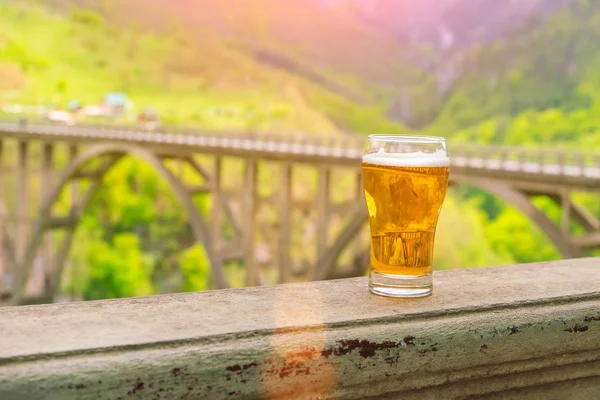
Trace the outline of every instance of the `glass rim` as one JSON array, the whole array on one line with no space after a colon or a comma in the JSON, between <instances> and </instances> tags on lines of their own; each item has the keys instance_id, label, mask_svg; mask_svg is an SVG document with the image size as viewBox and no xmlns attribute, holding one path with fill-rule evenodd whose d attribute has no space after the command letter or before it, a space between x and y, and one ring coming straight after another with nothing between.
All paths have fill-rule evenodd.
<instances>
[{"instance_id":1,"label":"glass rim","mask_svg":"<svg viewBox=\"0 0 600 400\"><path fill-rule=\"evenodd\" d=\"M447 141L444 137L421 135L402 135L380 134L371 134L367 136L367 140L374 140L388 142L397 142L412 143L423 144L444 143Z\"/></svg>"}]
</instances>

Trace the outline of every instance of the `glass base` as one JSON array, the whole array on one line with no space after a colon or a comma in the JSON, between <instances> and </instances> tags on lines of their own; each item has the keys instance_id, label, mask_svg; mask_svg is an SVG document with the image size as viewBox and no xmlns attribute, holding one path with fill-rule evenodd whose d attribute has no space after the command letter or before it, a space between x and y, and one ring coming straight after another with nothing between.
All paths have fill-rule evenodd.
<instances>
[{"instance_id":1,"label":"glass base","mask_svg":"<svg viewBox=\"0 0 600 400\"><path fill-rule=\"evenodd\" d=\"M369 288L371 292L377 295L388 297L407 298L417 298L431 296L433 287L431 275L423 275L419 276L409 275L397 275L383 274L371 271L369 278Z\"/></svg>"}]
</instances>

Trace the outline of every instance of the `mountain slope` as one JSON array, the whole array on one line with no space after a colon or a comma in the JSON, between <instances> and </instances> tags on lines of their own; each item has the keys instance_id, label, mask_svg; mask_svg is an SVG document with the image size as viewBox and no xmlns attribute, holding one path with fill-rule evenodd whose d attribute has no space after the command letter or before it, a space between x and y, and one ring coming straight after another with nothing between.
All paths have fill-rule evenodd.
<instances>
[{"instance_id":1,"label":"mountain slope","mask_svg":"<svg viewBox=\"0 0 600 400\"><path fill-rule=\"evenodd\" d=\"M364 23L359 17L342 5L333 7L324 7L312 2L295 2L276 0L254 0L250 3L239 1L206 0L201 2L190 0L153 0L140 11L138 2L124 1L118 5L121 15L135 16L157 27L164 26L170 18L177 18L188 29L199 34L211 31L229 40L245 44L252 48L275 50L292 58L305 60L318 70L333 71L337 74L350 74L374 82L393 82L398 80L396 69L402 69L403 48L397 41L379 28Z\"/></svg>"},{"instance_id":2,"label":"mountain slope","mask_svg":"<svg viewBox=\"0 0 600 400\"><path fill-rule=\"evenodd\" d=\"M404 42L412 43L416 42L427 43L440 52L464 49L476 44L492 40L503 34L505 30L520 24L533 15L541 18L573 0L509 0L503 1L487 0L354 0L366 19L390 32Z\"/></svg>"},{"instance_id":3,"label":"mountain slope","mask_svg":"<svg viewBox=\"0 0 600 400\"><path fill-rule=\"evenodd\" d=\"M592 109L600 104L598 93L600 85L600 2L582 0L573 2L552 15L542 23L535 19L513 30L501 39L478 47L467 54L461 62L461 73L439 115L435 124L439 130L453 131L470 127L490 118L511 118L527 110L536 111L555 109L567 112ZM495 139L501 140L501 135Z\"/></svg>"},{"instance_id":4,"label":"mountain slope","mask_svg":"<svg viewBox=\"0 0 600 400\"><path fill-rule=\"evenodd\" d=\"M336 92L331 85L314 81L301 74L258 61L244 49L231 45L216 33L207 31L199 38L177 24L158 29L147 29L138 25L117 25L97 12L56 2L50 7L35 1L0 4L0 69L3 77L11 76L10 82L0 83L0 102L53 103L63 106L69 99L77 99L87 104L95 104L108 91L127 91L139 108L155 107L165 122L195 124L210 128L247 128L277 131L328 134L346 130L362 130L341 114L335 119L324 110L328 107L311 103L313 98L327 98L347 109L360 110L362 106ZM374 125L385 120L382 111L372 114ZM336 82L341 92L352 86Z\"/></svg>"},{"instance_id":5,"label":"mountain slope","mask_svg":"<svg viewBox=\"0 0 600 400\"><path fill-rule=\"evenodd\" d=\"M287 122L273 121L267 116L262 121L241 119L229 125L209 122L211 118L190 109L172 120L190 120L210 126L249 126L266 129L287 129L304 121L296 130L370 132L377 130L402 131L405 124L416 130L428 128L446 134L473 126L490 118L509 118L529 109L540 110L556 107L571 109L589 106L594 100L594 60L599 51L596 22L599 3L585 0L478 1L458 0L314 0L303 2L275 0L234 1L150 0L141 5L136 1L47 0L65 16L72 16L73 6L92 7L112 22L99 35L105 40L118 31L127 32L116 46L115 61L99 73L103 80L136 88L144 102L159 98L182 109L231 103L238 108L261 108L260 103L273 103ZM164 42L154 58L148 46L145 55L127 62L127 40L130 48L135 37L157 37ZM101 46L100 53L80 52L76 56L102 64L109 46ZM86 45L69 36L67 48L76 49ZM101 80L77 83L77 87L97 86ZM35 73L27 72L28 81L36 80ZM82 69L76 61L71 75ZM97 96L98 89L86 91ZM12 31L20 29L12 23Z\"/></svg>"}]
</instances>

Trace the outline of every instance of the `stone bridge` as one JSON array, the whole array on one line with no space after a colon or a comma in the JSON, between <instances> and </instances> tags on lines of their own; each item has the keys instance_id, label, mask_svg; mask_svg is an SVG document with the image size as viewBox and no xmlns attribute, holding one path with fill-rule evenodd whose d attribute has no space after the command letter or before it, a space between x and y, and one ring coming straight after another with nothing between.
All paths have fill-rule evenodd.
<instances>
[{"instance_id":1,"label":"stone bridge","mask_svg":"<svg viewBox=\"0 0 600 400\"><path fill-rule=\"evenodd\" d=\"M88 125L70 127L27 123L0 122L0 293L13 304L23 304L35 270L41 270L43 298L51 301L56 295L77 224L88 203L112 167L125 157L134 157L151 166L168 184L186 212L196 241L203 245L211 264L214 287L226 289L230 284L225 264L241 260L245 266L247 286L357 276L363 273L369 258L366 211L363 204L360 165L365 138L353 136L321 138L236 132L224 133L182 130L166 132L146 131L131 127ZM592 153L488 146L450 145L451 184L464 184L485 190L517 208L543 231L566 259L580 257L589 249L600 248L600 221L571 199L572 192L600 192L600 155ZM531 203L531 196L546 195L562 208L561 224L557 224ZM205 216L197 207L194 199L199 197L207 198L213 206ZM68 212L58 213L58 201L65 196L70 198ZM578 224L585 233L575 236L568 227ZM234 172L226 170L233 163L240 167Z\"/></svg>"}]
</instances>

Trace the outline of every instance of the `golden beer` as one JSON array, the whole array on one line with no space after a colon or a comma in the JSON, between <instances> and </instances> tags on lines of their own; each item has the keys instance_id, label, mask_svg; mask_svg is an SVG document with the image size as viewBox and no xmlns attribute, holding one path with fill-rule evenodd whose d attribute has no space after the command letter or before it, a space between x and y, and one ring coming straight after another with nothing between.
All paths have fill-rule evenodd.
<instances>
[{"instance_id":1,"label":"golden beer","mask_svg":"<svg viewBox=\"0 0 600 400\"><path fill-rule=\"evenodd\" d=\"M371 228L371 263L374 271L386 274L423 275L430 272L432 264L435 229L448 184L449 167L405 167L383 166L363 163L364 188Z\"/></svg>"},{"instance_id":2,"label":"golden beer","mask_svg":"<svg viewBox=\"0 0 600 400\"><path fill-rule=\"evenodd\" d=\"M378 153L365 155L362 162L364 193L370 222L371 242L371 290L378 294L401 297L417 297L431 293L431 278L435 232L439 216L447 190L449 173L448 159L444 150L443 157L420 153L413 157L393 154ZM401 288L396 291L392 290L397 284Z\"/></svg>"}]
</instances>

